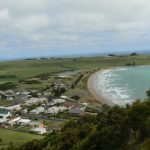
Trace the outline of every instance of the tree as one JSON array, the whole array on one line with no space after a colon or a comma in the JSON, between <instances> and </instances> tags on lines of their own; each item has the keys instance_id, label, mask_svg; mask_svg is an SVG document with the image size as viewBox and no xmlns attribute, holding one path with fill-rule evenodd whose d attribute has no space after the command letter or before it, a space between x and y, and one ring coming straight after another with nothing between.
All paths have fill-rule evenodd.
<instances>
[{"instance_id":1,"label":"tree","mask_svg":"<svg viewBox=\"0 0 150 150\"><path fill-rule=\"evenodd\" d=\"M146 93L149 99L150 99L150 89L146 91Z\"/></svg>"}]
</instances>

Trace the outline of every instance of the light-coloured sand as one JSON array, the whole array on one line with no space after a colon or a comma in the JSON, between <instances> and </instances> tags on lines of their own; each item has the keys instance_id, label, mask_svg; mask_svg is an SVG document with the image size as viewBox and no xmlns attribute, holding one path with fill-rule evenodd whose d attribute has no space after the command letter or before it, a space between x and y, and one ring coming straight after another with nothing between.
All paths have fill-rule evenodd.
<instances>
[{"instance_id":1,"label":"light-coloured sand","mask_svg":"<svg viewBox=\"0 0 150 150\"><path fill-rule=\"evenodd\" d=\"M102 95L102 93L98 88L98 82L97 84L98 80L98 76L102 73L103 70L99 71L95 73L89 77L87 85L90 92L96 100L100 102L102 104L106 104L110 106L114 106L115 104L109 99L108 99Z\"/></svg>"}]
</instances>

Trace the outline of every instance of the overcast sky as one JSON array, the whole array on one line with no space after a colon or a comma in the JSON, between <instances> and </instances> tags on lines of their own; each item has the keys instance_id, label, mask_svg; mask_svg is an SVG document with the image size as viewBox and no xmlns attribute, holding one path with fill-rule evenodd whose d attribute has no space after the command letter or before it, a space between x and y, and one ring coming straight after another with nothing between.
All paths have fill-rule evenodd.
<instances>
[{"instance_id":1,"label":"overcast sky","mask_svg":"<svg viewBox=\"0 0 150 150\"><path fill-rule=\"evenodd\" d=\"M0 59L11 58L18 58L27 57L42 56L65 55L84 53L98 53L111 51L142 50L150 48L150 0L0 0Z\"/></svg>"}]
</instances>

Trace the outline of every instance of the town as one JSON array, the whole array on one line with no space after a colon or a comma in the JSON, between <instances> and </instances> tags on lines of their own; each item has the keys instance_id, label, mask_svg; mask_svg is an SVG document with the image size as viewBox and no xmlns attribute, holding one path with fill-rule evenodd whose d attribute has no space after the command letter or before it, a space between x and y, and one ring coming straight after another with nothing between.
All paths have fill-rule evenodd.
<instances>
[{"instance_id":1,"label":"town","mask_svg":"<svg viewBox=\"0 0 150 150\"><path fill-rule=\"evenodd\" d=\"M62 94L69 89L68 88L64 83L58 82L54 82L47 88L41 90L36 89L32 90L22 90L18 91L14 90L10 90L0 91L0 97L1 101L14 102L9 105L10 106L5 106L1 105L0 108L0 127L2 128L6 128L10 130L12 130L37 134L46 134L51 132L55 130L60 130L60 126L71 118L76 118L84 115L88 112L85 111L89 104L78 101L81 98L77 95L70 97ZM77 79L76 83L80 80L82 76L80 75ZM64 78L66 77L62 76L60 77Z\"/></svg>"}]
</instances>

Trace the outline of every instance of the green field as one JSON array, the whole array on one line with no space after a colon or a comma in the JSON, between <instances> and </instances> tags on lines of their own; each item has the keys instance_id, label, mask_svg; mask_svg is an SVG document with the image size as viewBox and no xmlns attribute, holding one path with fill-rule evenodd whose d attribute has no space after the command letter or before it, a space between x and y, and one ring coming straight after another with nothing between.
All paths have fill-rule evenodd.
<instances>
[{"instance_id":1,"label":"green field","mask_svg":"<svg viewBox=\"0 0 150 150\"><path fill-rule=\"evenodd\" d=\"M1 82L10 81L16 81L16 80L28 78L33 77L36 75L44 73L52 73L70 70L75 69L92 69L98 67L102 67L119 66L123 66L128 62L135 61L137 65L143 65L150 64L150 56L139 55L137 56L130 56L107 58L101 57L81 58L75 58L77 59L69 58L56 59L36 60L28 60L16 61L0 62L0 77L3 75L14 75L17 77L11 78L9 80L9 77L5 79L1 78L3 79L0 78Z\"/></svg>"},{"instance_id":2,"label":"green field","mask_svg":"<svg viewBox=\"0 0 150 150\"><path fill-rule=\"evenodd\" d=\"M87 70L92 70L96 68L105 68L119 66L125 66L126 64L134 61L137 65L150 65L150 55L139 55L135 56L125 55L123 56L119 56L110 58L104 57L91 57L71 58L57 58L41 60L42 59L32 60L27 60L0 62L0 84L2 84L6 82L16 82L18 86L16 87L19 89L38 89L46 86L53 81L54 78L51 77L52 74L54 74L67 71L76 70L82 70L80 71ZM42 74L46 74L47 75L49 80L44 80L39 84L30 84L18 83L18 81L31 79L36 77L36 78L42 75Z\"/></svg>"},{"instance_id":3,"label":"green field","mask_svg":"<svg viewBox=\"0 0 150 150\"><path fill-rule=\"evenodd\" d=\"M0 148L3 147L8 146L10 142L14 143L16 145L20 145L26 142L30 141L34 139L42 139L44 136L37 135L26 133L14 131L12 131L5 129L0 128L0 139L2 139L2 142L0 144Z\"/></svg>"}]
</instances>

